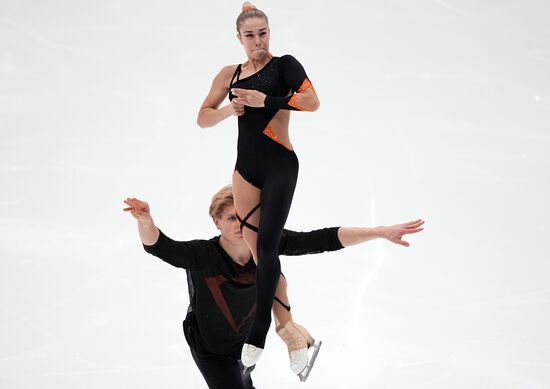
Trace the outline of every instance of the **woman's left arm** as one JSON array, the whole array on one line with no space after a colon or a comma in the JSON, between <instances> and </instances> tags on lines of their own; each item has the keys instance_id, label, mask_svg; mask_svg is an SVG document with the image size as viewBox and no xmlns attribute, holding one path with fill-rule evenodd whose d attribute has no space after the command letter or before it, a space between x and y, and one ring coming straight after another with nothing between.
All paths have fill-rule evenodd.
<instances>
[{"instance_id":1,"label":"woman's left arm","mask_svg":"<svg viewBox=\"0 0 550 389\"><path fill-rule=\"evenodd\" d=\"M286 55L281 58L280 69L283 75L285 82L291 90L291 94L283 97L279 96L267 96L263 93L258 91L236 88L232 89L232 93L236 95L239 99L239 103L253 107L264 107L270 109L281 109L313 112L319 108L320 103L316 93L302 65L291 55Z\"/></svg>"}]
</instances>

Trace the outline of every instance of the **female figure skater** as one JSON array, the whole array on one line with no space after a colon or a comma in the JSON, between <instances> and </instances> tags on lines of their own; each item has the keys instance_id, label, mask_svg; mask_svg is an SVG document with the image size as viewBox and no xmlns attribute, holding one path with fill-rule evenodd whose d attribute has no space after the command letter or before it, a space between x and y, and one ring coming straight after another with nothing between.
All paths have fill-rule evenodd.
<instances>
[{"instance_id":1,"label":"female figure skater","mask_svg":"<svg viewBox=\"0 0 550 389\"><path fill-rule=\"evenodd\" d=\"M253 366L260 358L271 322L271 307L280 278L281 269L277 251L281 234L289 212L298 175L298 160L291 144L288 131L290 110L315 111L319 106L319 101L302 65L293 57L289 55L278 57L272 55L269 50L270 31L267 16L246 1L237 20L237 36L245 50L247 61L242 64L225 66L214 79L209 93L202 105L197 120L200 127L210 127L231 116L238 116L238 153L232 181L236 211L245 240L257 265L256 280L257 302L256 311L241 356L243 366ZM306 368L308 361L307 349L314 344L314 340L304 328L294 323L289 311L283 308L280 316L276 314L278 334L288 346L291 368L296 375ZM219 107L229 93L230 104Z\"/></svg>"}]
</instances>

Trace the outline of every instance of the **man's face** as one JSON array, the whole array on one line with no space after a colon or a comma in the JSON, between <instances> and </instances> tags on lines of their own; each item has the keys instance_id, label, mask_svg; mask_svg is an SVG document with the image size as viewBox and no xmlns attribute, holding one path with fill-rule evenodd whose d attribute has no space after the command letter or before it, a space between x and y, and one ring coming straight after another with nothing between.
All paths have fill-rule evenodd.
<instances>
[{"instance_id":1,"label":"man's face","mask_svg":"<svg viewBox=\"0 0 550 389\"><path fill-rule=\"evenodd\" d=\"M229 205L224 208L220 218L214 218L215 226L220 230L222 237L223 237L233 243L239 243L243 242L243 238L242 234L240 230L240 224L236 216L235 211L233 205Z\"/></svg>"}]
</instances>

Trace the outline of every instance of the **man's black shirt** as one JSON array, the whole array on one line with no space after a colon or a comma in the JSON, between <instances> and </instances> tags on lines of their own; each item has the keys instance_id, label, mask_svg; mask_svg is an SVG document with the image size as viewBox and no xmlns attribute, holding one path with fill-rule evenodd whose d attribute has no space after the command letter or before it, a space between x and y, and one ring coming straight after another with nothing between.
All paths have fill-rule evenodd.
<instances>
[{"instance_id":1,"label":"man's black shirt","mask_svg":"<svg viewBox=\"0 0 550 389\"><path fill-rule=\"evenodd\" d=\"M217 356L239 356L254 313L256 296L255 283L256 265L252 258L243 266L233 261L219 243L219 236L206 240L174 241L161 231L158 241L152 246L144 246L145 251L176 267L186 269L187 274L190 303L184 325L184 333L189 346L202 357ZM338 227L333 227L307 232L296 232L284 229L280 240L279 255L304 255L339 250L343 247L337 235Z\"/></svg>"}]
</instances>

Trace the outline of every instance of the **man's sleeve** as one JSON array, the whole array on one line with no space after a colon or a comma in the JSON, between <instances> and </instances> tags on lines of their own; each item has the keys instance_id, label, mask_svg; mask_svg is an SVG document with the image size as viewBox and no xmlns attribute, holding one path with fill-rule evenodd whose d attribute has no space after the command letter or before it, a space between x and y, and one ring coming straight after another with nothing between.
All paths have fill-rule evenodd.
<instances>
[{"instance_id":1,"label":"man's sleeve","mask_svg":"<svg viewBox=\"0 0 550 389\"><path fill-rule=\"evenodd\" d=\"M160 234L156 243L150 246L143 245L145 251L159 258L173 266L190 270L199 270L206 267L211 263L211 259L213 254L214 246L210 241L204 240L176 241L166 236L163 232L159 230Z\"/></svg>"},{"instance_id":2,"label":"man's sleeve","mask_svg":"<svg viewBox=\"0 0 550 389\"><path fill-rule=\"evenodd\" d=\"M314 254L329 251L335 251L344 248L339 239L338 238L338 233L339 227L333 227L329 228L325 228L308 232L297 232L284 229L280 240L279 251L280 255L295 255Z\"/></svg>"}]
</instances>

